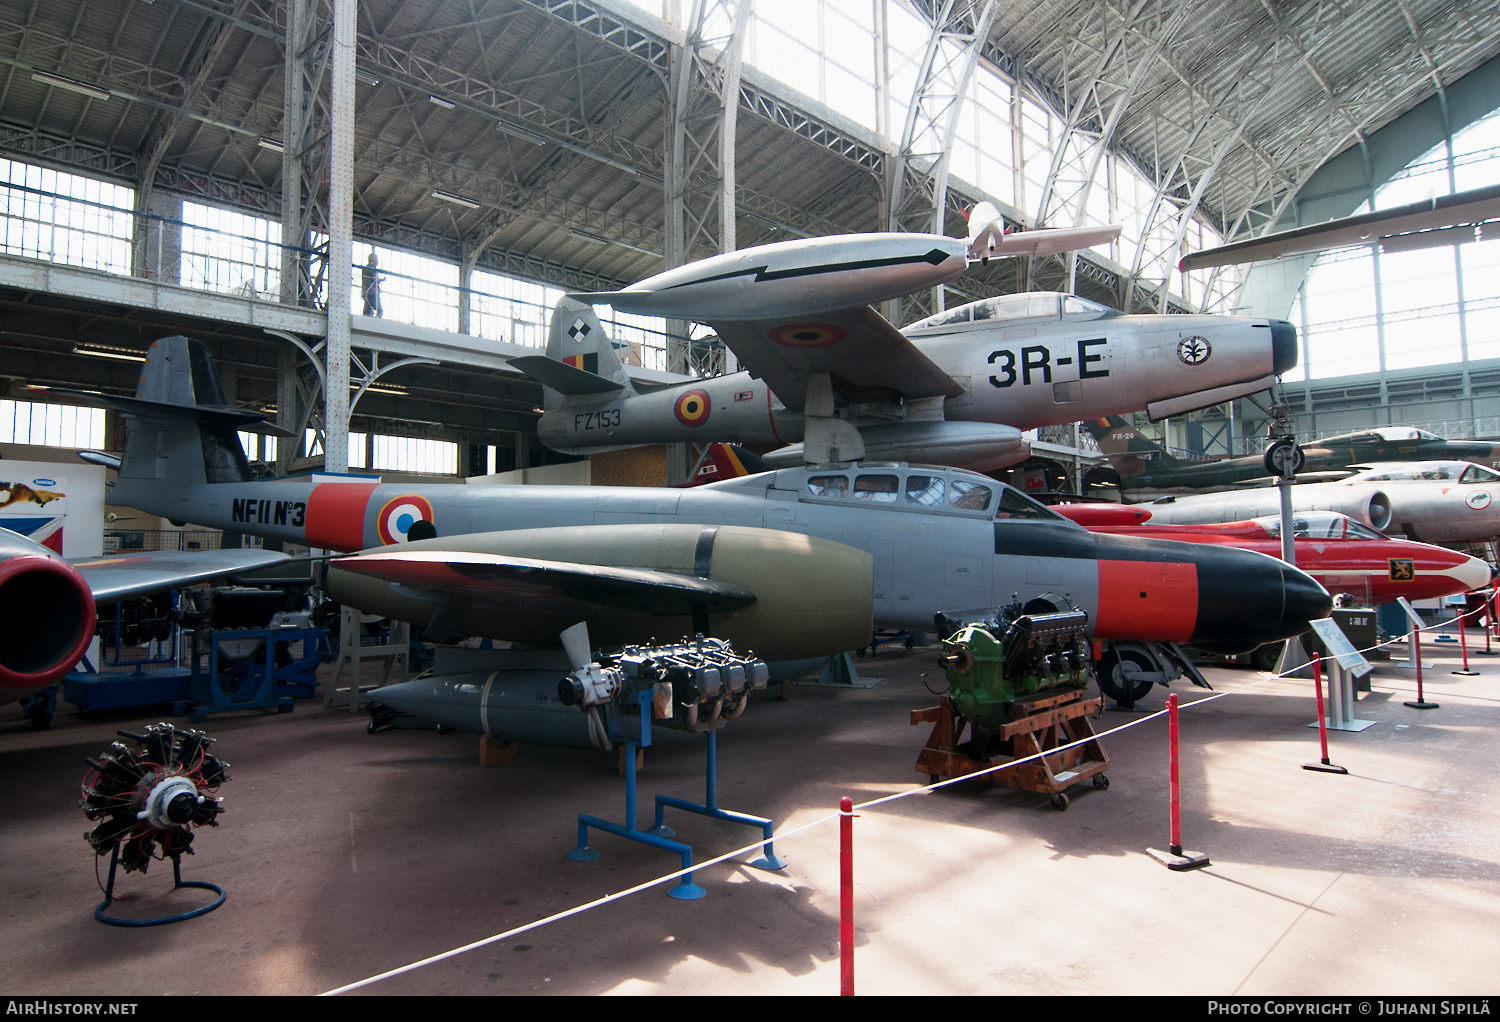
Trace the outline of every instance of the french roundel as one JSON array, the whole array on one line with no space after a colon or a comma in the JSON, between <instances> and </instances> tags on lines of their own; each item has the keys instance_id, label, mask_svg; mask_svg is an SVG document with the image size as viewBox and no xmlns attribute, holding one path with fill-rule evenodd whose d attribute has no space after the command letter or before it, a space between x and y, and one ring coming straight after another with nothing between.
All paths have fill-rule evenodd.
<instances>
[{"instance_id":1,"label":"french roundel","mask_svg":"<svg viewBox=\"0 0 1500 1022\"><path fill-rule=\"evenodd\" d=\"M834 345L843 340L847 332L837 325L813 323L804 323L777 327L768 333L769 339L778 345L797 348L819 348Z\"/></svg>"},{"instance_id":2,"label":"french roundel","mask_svg":"<svg viewBox=\"0 0 1500 1022\"><path fill-rule=\"evenodd\" d=\"M674 410L677 418L682 424L692 427L701 426L708 420L711 408L709 395L703 390L695 389L685 393L678 398Z\"/></svg>"},{"instance_id":3,"label":"french roundel","mask_svg":"<svg viewBox=\"0 0 1500 1022\"><path fill-rule=\"evenodd\" d=\"M418 495L403 495L390 500L381 508L378 518L378 531L383 543L388 545L406 542L410 528L419 521L434 522L432 506L428 500Z\"/></svg>"}]
</instances>

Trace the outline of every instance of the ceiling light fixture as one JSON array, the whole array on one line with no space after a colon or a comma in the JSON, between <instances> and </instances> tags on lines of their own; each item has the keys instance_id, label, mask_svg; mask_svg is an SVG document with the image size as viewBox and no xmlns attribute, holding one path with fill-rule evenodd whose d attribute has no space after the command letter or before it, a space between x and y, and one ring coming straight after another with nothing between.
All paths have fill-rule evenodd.
<instances>
[{"instance_id":1,"label":"ceiling light fixture","mask_svg":"<svg viewBox=\"0 0 1500 1022\"><path fill-rule=\"evenodd\" d=\"M145 355L141 353L134 353L127 349L111 348L102 346L82 345L74 345L73 354L141 363L145 362Z\"/></svg>"},{"instance_id":2,"label":"ceiling light fixture","mask_svg":"<svg viewBox=\"0 0 1500 1022\"><path fill-rule=\"evenodd\" d=\"M32 80L100 100L107 100L111 97L108 91L100 87L46 71L37 70L31 72L30 76Z\"/></svg>"},{"instance_id":3,"label":"ceiling light fixture","mask_svg":"<svg viewBox=\"0 0 1500 1022\"><path fill-rule=\"evenodd\" d=\"M451 110L457 105L453 102L444 98L433 95L428 95L429 102L444 109Z\"/></svg>"},{"instance_id":4,"label":"ceiling light fixture","mask_svg":"<svg viewBox=\"0 0 1500 1022\"><path fill-rule=\"evenodd\" d=\"M271 138L262 137L257 140L258 147L279 154L284 153L284 146L282 142Z\"/></svg>"},{"instance_id":5,"label":"ceiling light fixture","mask_svg":"<svg viewBox=\"0 0 1500 1022\"><path fill-rule=\"evenodd\" d=\"M361 83L370 86L375 86L380 83L380 79L376 76L360 68L356 68L355 73L356 80Z\"/></svg>"},{"instance_id":6,"label":"ceiling light fixture","mask_svg":"<svg viewBox=\"0 0 1500 1022\"><path fill-rule=\"evenodd\" d=\"M528 129L511 125L504 122L497 122L497 129L506 134L542 147L547 144L547 139L541 135Z\"/></svg>"},{"instance_id":7,"label":"ceiling light fixture","mask_svg":"<svg viewBox=\"0 0 1500 1022\"><path fill-rule=\"evenodd\" d=\"M479 209L479 203L455 194L439 190L435 190L431 193L434 198L470 209Z\"/></svg>"}]
</instances>

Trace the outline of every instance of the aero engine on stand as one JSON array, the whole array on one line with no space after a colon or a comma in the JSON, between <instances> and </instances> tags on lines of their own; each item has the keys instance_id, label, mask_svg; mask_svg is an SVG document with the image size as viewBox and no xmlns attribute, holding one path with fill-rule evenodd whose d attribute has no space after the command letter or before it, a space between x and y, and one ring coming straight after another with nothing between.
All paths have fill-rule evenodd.
<instances>
[{"instance_id":1,"label":"aero engine on stand","mask_svg":"<svg viewBox=\"0 0 1500 1022\"><path fill-rule=\"evenodd\" d=\"M99 821L85 837L98 856L112 855L106 898L96 909L96 918L114 925L141 926L176 921L208 912L223 902L226 893L217 885L180 879L180 856L192 853L193 827L215 826L224 807L214 792L227 778L227 764L206 751L215 740L197 730L180 730L164 722L146 727L143 734L120 731L120 736L135 741L135 749L115 741L96 759L86 760L91 769L83 782L81 806L89 819ZM220 897L212 904L181 915L151 920L121 920L103 914L112 901L116 867L123 864L126 871L146 872L153 858L171 858L176 887L199 887L216 891Z\"/></svg>"},{"instance_id":2,"label":"aero engine on stand","mask_svg":"<svg viewBox=\"0 0 1500 1022\"><path fill-rule=\"evenodd\" d=\"M911 724L934 723L934 729L915 767L933 781L966 775L1018 760L1014 765L987 774L994 784L1049 794L1056 809L1067 809L1066 787L1092 776L1095 787L1107 788L1109 760L1097 743L1085 717L1100 710L1101 699L1084 699L1083 691L1093 677L1091 650L1087 634L1088 614L1080 609L1028 615L1019 603L1012 603L990 621L963 625L943 643L943 660L949 687L939 706L911 712ZM962 741L966 727L970 738Z\"/></svg>"}]
</instances>

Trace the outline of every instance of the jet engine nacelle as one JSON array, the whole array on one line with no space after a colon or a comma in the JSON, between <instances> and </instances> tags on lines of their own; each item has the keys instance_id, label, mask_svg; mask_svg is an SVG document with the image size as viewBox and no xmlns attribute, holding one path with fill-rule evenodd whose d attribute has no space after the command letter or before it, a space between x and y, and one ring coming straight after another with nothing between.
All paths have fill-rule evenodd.
<instances>
[{"instance_id":1,"label":"jet engine nacelle","mask_svg":"<svg viewBox=\"0 0 1500 1022\"><path fill-rule=\"evenodd\" d=\"M45 547L14 533L0 529L0 619L5 625L0 631L0 703L17 702L56 682L80 661L95 633L96 605L89 586L75 569Z\"/></svg>"},{"instance_id":2,"label":"jet engine nacelle","mask_svg":"<svg viewBox=\"0 0 1500 1022\"><path fill-rule=\"evenodd\" d=\"M933 420L884 424L862 427L860 432L865 444L865 458L870 461L905 462L914 464L963 465L982 472L996 471L1025 461L1030 455L1030 447L1019 428L983 422ZM763 457L766 462L777 468L801 466L803 458L803 444L796 444L778 449Z\"/></svg>"},{"instance_id":3,"label":"jet engine nacelle","mask_svg":"<svg viewBox=\"0 0 1500 1022\"><path fill-rule=\"evenodd\" d=\"M508 603L500 592L490 601L472 600L454 608L445 626L450 635L499 637L551 646L563 630L585 617L591 640L601 648L650 638L689 635L700 630L776 661L822 656L868 644L873 618L873 559L868 553L836 542L794 533L725 524L710 532L702 525L675 524L578 526L472 534L406 543L402 551L470 552L591 565L661 570L749 589L758 598L750 606L711 615L704 630L689 617L655 615L645 610L605 606L589 607L586 591L575 601L519 594ZM327 585L330 597L370 613L426 625L443 605L441 600L366 574L339 568L336 561L330 566Z\"/></svg>"},{"instance_id":4,"label":"jet engine nacelle","mask_svg":"<svg viewBox=\"0 0 1500 1022\"><path fill-rule=\"evenodd\" d=\"M1151 524L1200 524L1239 521L1280 513L1279 492L1275 487L1259 487L1251 491L1205 495L1172 499L1143 506L1150 511ZM1378 532L1383 532L1390 526L1392 518L1392 502L1386 493L1372 485L1331 486L1292 487L1293 508L1295 512L1318 511L1338 512Z\"/></svg>"}]
</instances>

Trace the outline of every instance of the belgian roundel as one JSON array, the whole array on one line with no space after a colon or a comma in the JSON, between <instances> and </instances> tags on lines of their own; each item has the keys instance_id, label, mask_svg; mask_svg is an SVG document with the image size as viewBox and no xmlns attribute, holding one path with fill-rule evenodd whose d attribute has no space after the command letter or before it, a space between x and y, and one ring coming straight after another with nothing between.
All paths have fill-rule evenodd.
<instances>
[{"instance_id":1,"label":"belgian roundel","mask_svg":"<svg viewBox=\"0 0 1500 1022\"><path fill-rule=\"evenodd\" d=\"M704 390L694 389L683 394L678 398L674 409L677 419L686 426L695 427L703 425L708 419L711 409L710 398Z\"/></svg>"},{"instance_id":2,"label":"belgian roundel","mask_svg":"<svg viewBox=\"0 0 1500 1022\"><path fill-rule=\"evenodd\" d=\"M768 332L769 339L778 345L797 348L819 348L831 346L843 340L847 332L837 325L813 323L805 323L778 327Z\"/></svg>"},{"instance_id":3,"label":"belgian roundel","mask_svg":"<svg viewBox=\"0 0 1500 1022\"><path fill-rule=\"evenodd\" d=\"M402 495L389 501L381 508L377 520L378 532L383 543L388 545L407 542L410 529L419 521L434 522L432 505L428 500L418 495Z\"/></svg>"}]
</instances>

